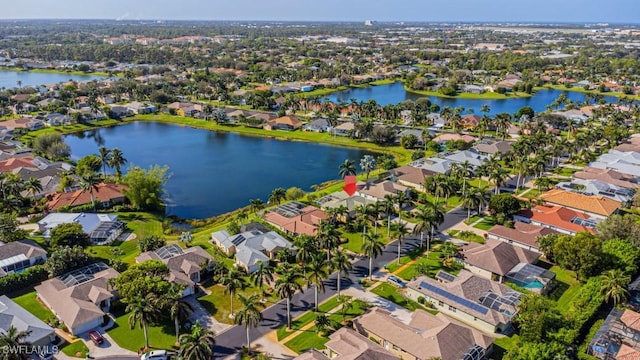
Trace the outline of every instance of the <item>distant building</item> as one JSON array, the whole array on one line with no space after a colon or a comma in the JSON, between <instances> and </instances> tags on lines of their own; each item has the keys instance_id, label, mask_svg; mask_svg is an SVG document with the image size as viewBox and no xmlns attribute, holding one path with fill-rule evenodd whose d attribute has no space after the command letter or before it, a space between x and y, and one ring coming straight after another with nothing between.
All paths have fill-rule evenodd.
<instances>
[{"instance_id":1,"label":"distant building","mask_svg":"<svg viewBox=\"0 0 640 360\"><path fill-rule=\"evenodd\" d=\"M364 23L365 26L374 26L376 23L376 21L372 20L365 20Z\"/></svg>"}]
</instances>

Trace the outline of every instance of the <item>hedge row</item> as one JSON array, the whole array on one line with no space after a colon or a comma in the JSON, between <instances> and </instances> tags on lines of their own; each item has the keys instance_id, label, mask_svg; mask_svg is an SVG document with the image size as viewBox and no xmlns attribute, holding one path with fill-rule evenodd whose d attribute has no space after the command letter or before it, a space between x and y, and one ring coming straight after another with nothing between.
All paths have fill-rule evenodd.
<instances>
[{"instance_id":1,"label":"hedge row","mask_svg":"<svg viewBox=\"0 0 640 360\"><path fill-rule=\"evenodd\" d=\"M43 265L35 265L20 273L13 273L0 278L0 294L7 294L24 288L43 281L48 278L48 272L45 270Z\"/></svg>"}]
</instances>

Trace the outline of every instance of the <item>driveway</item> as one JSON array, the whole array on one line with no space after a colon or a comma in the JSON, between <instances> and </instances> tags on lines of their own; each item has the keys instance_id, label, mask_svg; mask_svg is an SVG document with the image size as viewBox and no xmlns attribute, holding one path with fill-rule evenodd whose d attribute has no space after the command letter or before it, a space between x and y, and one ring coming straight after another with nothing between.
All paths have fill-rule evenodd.
<instances>
[{"instance_id":1,"label":"driveway","mask_svg":"<svg viewBox=\"0 0 640 360\"><path fill-rule=\"evenodd\" d=\"M218 322L196 299L195 295L191 295L183 299L190 304L193 309L193 312L191 316L191 321L194 322L198 320L202 326L206 327L213 331L216 334L220 334L231 327L233 327L233 325L226 324Z\"/></svg>"},{"instance_id":2,"label":"driveway","mask_svg":"<svg viewBox=\"0 0 640 360\"><path fill-rule=\"evenodd\" d=\"M130 357L139 357L135 352L122 348L109 336L104 329L98 329L98 330L104 339L103 343L99 345L94 344L89 338L87 334L83 334L81 338L89 350L89 354L93 357L98 358L106 358L110 359L123 356Z\"/></svg>"}]
</instances>

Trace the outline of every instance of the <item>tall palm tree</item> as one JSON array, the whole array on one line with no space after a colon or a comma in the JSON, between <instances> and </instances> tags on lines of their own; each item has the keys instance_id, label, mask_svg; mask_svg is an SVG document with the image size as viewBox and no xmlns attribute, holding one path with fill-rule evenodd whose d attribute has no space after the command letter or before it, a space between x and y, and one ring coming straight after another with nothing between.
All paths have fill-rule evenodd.
<instances>
[{"instance_id":1,"label":"tall palm tree","mask_svg":"<svg viewBox=\"0 0 640 360\"><path fill-rule=\"evenodd\" d=\"M481 201L479 198L480 194L475 188L471 187L470 188L462 192L461 197L462 202L462 206L467 209L467 221L470 219L471 209L475 209L478 208Z\"/></svg>"},{"instance_id":2,"label":"tall palm tree","mask_svg":"<svg viewBox=\"0 0 640 360\"><path fill-rule=\"evenodd\" d=\"M250 278L254 285L263 291L264 291L264 283L271 284L274 280L274 270L272 266L267 262L260 262L256 271L255 271L250 274Z\"/></svg>"},{"instance_id":3,"label":"tall palm tree","mask_svg":"<svg viewBox=\"0 0 640 360\"><path fill-rule=\"evenodd\" d=\"M250 206L251 211L255 213L259 212L258 211L263 209L265 205L263 200L258 198L256 199L251 199L249 200Z\"/></svg>"},{"instance_id":4,"label":"tall palm tree","mask_svg":"<svg viewBox=\"0 0 640 360\"><path fill-rule=\"evenodd\" d=\"M273 189L271 193L268 200L270 204L277 204L279 205L286 197L286 190L282 188L278 187L280 188Z\"/></svg>"},{"instance_id":5,"label":"tall palm tree","mask_svg":"<svg viewBox=\"0 0 640 360\"><path fill-rule=\"evenodd\" d=\"M500 193L500 187L504 184L506 180L509 176L509 171L502 167L498 167L494 169L493 169L489 175L489 179L493 181L494 182L495 190L494 189L496 195Z\"/></svg>"},{"instance_id":6,"label":"tall palm tree","mask_svg":"<svg viewBox=\"0 0 640 360\"><path fill-rule=\"evenodd\" d=\"M351 262L347 253L343 250L337 249L331 260L331 266L332 270L337 272L337 293L339 297L341 288L341 278L343 275L349 277L349 271L353 270L353 265Z\"/></svg>"},{"instance_id":7,"label":"tall palm tree","mask_svg":"<svg viewBox=\"0 0 640 360\"><path fill-rule=\"evenodd\" d=\"M25 190L27 190L32 195L34 203L35 203L36 199L35 197L36 193L37 193L43 190L42 184L38 178L31 177L24 182Z\"/></svg>"},{"instance_id":8,"label":"tall palm tree","mask_svg":"<svg viewBox=\"0 0 640 360\"><path fill-rule=\"evenodd\" d=\"M176 338L176 342L179 343L179 324L189 319L194 310L190 303L186 302L183 298L184 286L177 284L173 284L170 290L163 299L171 317L174 321Z\"/></svg>"},{"instance_id":9,"label":"tall palm tree","mask_svg":"<svg viewBox=\"0 0 640 360\"><path fill-rule=\"evenodd\" d=\"M321 221L318 227L316 238L317 243L324 249L326 250L327 257L327 261L329 261L331 256L331 251L337 248L340 244L340 233L337 228L336 225L325 221Z\"/></svg>"},{"instance_id":10,"label":"tall palm tree","mask_svg":"<svg viewBox=\"0 0 640 360\"><path fill-rule=\"evenodd\" d=\"M239 295L239 300L243 307L237 314L235 321L236 325L241 325L245 327L247 340L247 348L249 355L251 352L250 328L257 328L259 324L263 319L261 311L263 304L260 302L258 294L254 294L246 297L242 295Z\"/></svg>"},{"instance_id":11,"label":"tall palm tree","mask_svg":"<svg viewBox=\"0 0 640 360\"><path fill-rule=\"evenodd\" d=\"M384 248L384 244L379 240L379 235L371 232L367 232L364 237L362 247L362 251L369 259L369 279L372 280L372 275L373 259L377 257L382 254Z\"/></svg>"},{"instance_id":12,"label":"tall palm tree","mask_svg":"<svg viewBox=\"0 0 640 360\"><path fill-rule=\"evenodd\" d=\"M390 222L391 216L395 208L395 197L391 194L387 194L384 196L384 200L382 204L382 207L387 216L387 237L391 236L390 235Z\"/></svg>"},{"instance_id":13,"label":"tall palm tree","mask_svg":"<svg viewBox=\"0 0 640 360\"><path fill-rule=\"evenodd\" d=\"M360 162L360 166L362 170L366 173L366 180L368 180L371 171L373 171L376 167L376 162L375 158L371 155L364 155L361 160Z\"/></svg>"},{"instance_id":14,"label":"tall palm tree","mask_svg":"<svg viewBox=\"0 0 640 360\"><path fill-rule=\"evenodd\" d=\"M354 161L348 159L343 162L343 163L339 165L339 174L343 180L346 176L355 175L356 175L356 167Z\"/></svg>"},{"instance_id":15,"label":"tall palm tree","mask_svg":"<svg viewBox=\"0 0 640 360\"><path fill-rule=\"evenodd\" d=\"M321 254L316 254L306 266L306 270L307 284L308 287L314 285L314 303L315 311L318 312L318 295L319 291L325 292L325 288L324 281L329 275L328 270L328 260Z\"/></svg>"},{"instance_id":16,"label":"tall palm tree","mask_svg":"<svg viewBox=\"0 0 640 360\"><path fill-rule=\"evenodd\" d=\"M397 264L399 265L400 263L401 249L404 237L405 236L411 232L409 230L405 223L399 222L392 225L392 232L397 238Z\"/></svg>"},{"instance_id":17,"label":"tall palm tree","mask_svg":"<svg viewBox=\"0 0 640 360\"><path fill-rule=\"evenodd\" d=\"M115 169L116 175L119 180L122 174L122 166L126 164L128 161L124 156L122 151L117 148L113 148L111 152L108 163L108 166Z\"/></svg>"},{"instance_id":18,"label":"tall palm tree","mask_svg":"<svg viewBox=\"0 0 640 360\"><path fill-rule=\"evenodd\" d=\"M220 280L220 283L225 286L225 292L230 294L230 316L234 317L233 304L234 294L239 290L243 289L246 284L245 282L244 273L236 269L232 269L222 276Z\"/></svg>"},{"instance_id":19,"label":"tall palm tree","mask_svg":"<svg viewBox=\"0 0 640 360\"><path fill-rule=\"evenodd\" d=\"M290 313L291 301L294 295L298 291L303 291L302 282L302 275L299 266L291 266L279 274L280 276L275 283L275 290L281 299L286 299L287 313L287 329L291 330L291 315Z\"/></svg>"},{"instance_id":20,"label":"tall palm tree","mask_svg":"<svg viewBox=\"0 0 640 360\"><path fill-rule=\"evenodd\" d=\"M18 348L22 346L27 346L31 345L26 339L30 336L31 332L30 330L26 331L20 331L12 325L11 325L7 331L0 334L0 348L5 347L9 349L14 349ZM6 351L2 352L2 356L0 358L4 360L21 360L30 359L27 355L19 352Z\"/></svg>"},{"instance_id":21,"label":"tall palm tree","mask_svg":"<svg viewBox=\"0 0 640 360\"><path fill-rule=\"evenodd\" d=\"M96 209L94 194L94 190L97 190L97 185L100 181L99 177L95 174L88 173L81 176L80 181L80 185L81 189L85 191L89 191L92 206L95 213Z\"/></svg>"},{"instance_id":22,"label":"tall palm tree","mask_svg":"<svg viewBox=\"0 0 640 360\"><path fill-rule=\"evenodd\" d=\"M465 192L467 179L469 179L473 174L473 167L468 160L466 160L461 163L457 163L456 171L455 175L457 178L461 178L463 181L463 185L462 192Z\"/></svg>"},{"instance_id":23,"label":"tall palm tree","mask_svg":"<svg viewBox=\"0 0 640 360\"><path fill-rule=\"evenodd\" d=\"M128 323L131 329L135 328L137 323L143 330L145 341L145 348L149 348L149 343L148 326L159 318L161 313L161 306L158 306L158 300L151 295L148 295L144 297L141 296L135 299L135 301L127 305L125 311L130 314L128 319Z\"/></svg>"},{"instance_id":24,"label":"tall palm tree","mask_svg":"<svg viewBox=\"0 0 640 360\"><path fill-rule=\"evenodd\" d=\"M397 191L396 196L395 194L395 199L398 206L398 214L399 222L401 222L401 215L403 206L409 202L410 200L406 192L402 191Z\"/></svg>"},{"instance_id":25,"label":"tall palm tree","mask_svg":"<svg viewBox=\"0 0 640 360\"><path fill-rule=\"evenodd\" d=\"M619 269L613 269L605 272L601 275L602 283L601 291L607 302L613 302L614 307L628 298L629 293L626 287L631 282L631 277Z\"/></svg>"},{"instance_id":26,"label":"tall palm tree","mask_svg":"<svg viewBox=\"0 0 640 360\"><path fill-rule=\"evenodd\" d=\"M430 248L430 243L434 236L434 233L438 226L444 222L445 211L442 206L437 203L433 202L428 202L424 205L418 209L418 217L420 220L414 229L414 231L420 231L429 230L429 235L427 245L427 250L431 249Z\"/></svg>"},{"instance_id":27,"label":"tall palm tree","mask_svg":"<svg viewBox=\"0 0 640 360\"><path fill-rule=\"evenodd\" d=\"M317 253L319 249L318 248L319 241L315 238L308 235L300 235L294 239L294 245L297 249L295 256L298 263L303 264L307 263L312 260L313 255Z\"/></svg>"},{"instance_id":28,"label":"tall palm tree","mask_svg":"<svg viewBox=\"0 0 640 360\"><path fill-rule=\"evenodd\" d=\"M214 358L215 338L215 333L207 328L202 327L199 321L197 321L192 325L190 333L180 335L179 339L180 347L178 353L179 359L190 360L208 360Z\"/></svg>"},{"instance_id":29,"label":"tall palm tree","mask_svg":"<svg viewBox=\"0 0 640 360\"><path fill-rule=\"evenodd\" d=\"M110 165L109 164L111 156L111 151L102 145L100 148L99 146L99 152L98 156L100 160L102 167L103 171L103 175L107 176L106 175L106 167Z\"/></svg>"}]
</instances>

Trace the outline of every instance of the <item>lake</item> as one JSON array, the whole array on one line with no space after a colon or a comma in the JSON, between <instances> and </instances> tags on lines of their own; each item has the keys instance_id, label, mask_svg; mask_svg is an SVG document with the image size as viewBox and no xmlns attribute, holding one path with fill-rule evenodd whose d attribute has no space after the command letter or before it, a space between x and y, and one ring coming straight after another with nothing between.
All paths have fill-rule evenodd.
<instances>
[{"instance_id":1,"label":"lake","mask_svg":"<svg viewBox=\"0 0 640 360\"><path fill-rule=\"evenodd\" d=\"M567 97L574 101L584 101L585 95L582 93L571 91L564 91L549 89L544 89L536 92L532 97L494 100L480 99L456 99L427 96L432 102L437 104L441 107L448 106L453 108L458 107L462 107L466 109L473 109L474 114L482 114L480 110L483 105L487 104L490 108L489 114L493 115L505 112L510 113L514 113L524 106L530 106L537 112L545 111L547 106L555 100L562 92L566 93ZM397 104L406 100L416 100L424 96L408 92L404 89L404 85L400 81L392 84L364 87L366 88L352 88L328 95L327 99L333 102L346 101L348 104L352 98L358 101L367 101L371 98L381 105ZM617 98L609 96L604 96L605 100L613 103L617 102Z\"/></svg>"},{"instance_id":2,"label":"lake","mask_svg":"<svg viewBox=\"0 0 640 360\"><path fill-rule=\"evenodd\" d=\"M250 199L260 198L266 201L271 191L278 187L286 188L294 186L309 190L312 185L338 178L338 166L346 159L352 159L358 164L362 156L370 153L363 150L304 142L278 140L269 138L246 136L232 133L216 132L168 124L149 122L135 122L130 124L94 130L65 136L65 141L70 145L74 161L87 154L97 154L99 146L121 149L130 164L145 168L155 164L168 166L171 177L166 186L167 214L187 218L207 218L247 206Z\"/></svg>"},{"instance_id":3,"label":"lake","mask_svg":"<svg viewBox=\"0 0 640 360\"><path fill-rule=\"evenodd\" d=\"M22 87L28 86L37 87L41 85L46 85L64 82L71 80L82 82L104 79L106 78L105 76L89 75L80 75L61 73L41 72L19 71L12 71L0 70L0 88L11 88L18 87L17 82L21 81Z\"/></svg>"}]
</instances>

